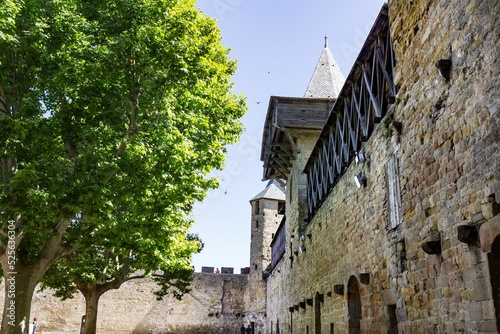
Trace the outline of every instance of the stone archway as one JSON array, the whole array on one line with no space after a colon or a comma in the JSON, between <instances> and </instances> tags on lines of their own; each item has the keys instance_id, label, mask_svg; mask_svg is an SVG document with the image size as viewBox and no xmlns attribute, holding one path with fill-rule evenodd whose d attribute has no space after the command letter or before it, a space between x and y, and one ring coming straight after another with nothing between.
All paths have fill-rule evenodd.
<instances>
[{"instance_id":1,"label":"stone archway","mask_svg":"<svg viewBox=\"0 0 500 334\"><path fill-rule=\"evenodd\" d=\"M359 290L359 286L358 281L355 276L351 276L349 280L347 288L348 306L348 314L349 334L360 334L361 330L360 321L362 317L362 307L360 295Z\"/></svg>"},{"instance_id":2,"label":"stone archway","mask_svg":"<svg viewBox=\"0 0 500 334\"><path fill-rule=\"evenodd\" d=\"M489 270L490 274L490 278L492 290L492 294L495 310L497 327L500 331L500 236L497 236L494 240L491 247L491 251L488 255Z\"/></svg>"}]
</instances>

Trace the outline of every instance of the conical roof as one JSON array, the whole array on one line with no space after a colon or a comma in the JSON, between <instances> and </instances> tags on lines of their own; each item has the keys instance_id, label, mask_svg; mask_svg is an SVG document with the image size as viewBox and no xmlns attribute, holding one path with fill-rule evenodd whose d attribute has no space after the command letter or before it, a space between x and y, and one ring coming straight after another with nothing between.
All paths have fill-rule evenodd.
<instances>
[{"instance_id":1,"label":"conical roof","mask_svg":"<svg viewBox=\"0 0 500 334\"><path fill-rule=\"evenodd\" d=\"M262 199L268 199L284 201L286 199L284 190L276 180L272 179L268 182L268 183L265 189L263 190L249 201L251 202Z\"/></svg>"},{"instance_id":2,"label":"conical roof","mask_svg":"<svg viewBox=\"0 0 500 334\"><path fill-rule=\"evenodd\" d=\"M345 78L334 58L328 47L327 38L325 36L325 46L322 52L308 86L304 95L307 98L337 98L345 82Z\"/></svg>"}]
</instances>

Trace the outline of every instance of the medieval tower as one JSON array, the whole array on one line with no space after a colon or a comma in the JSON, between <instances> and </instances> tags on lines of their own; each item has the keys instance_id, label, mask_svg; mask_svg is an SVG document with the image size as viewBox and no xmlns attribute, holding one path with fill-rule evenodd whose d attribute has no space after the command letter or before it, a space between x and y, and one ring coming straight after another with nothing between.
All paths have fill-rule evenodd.
<instances>
[{"instance_id":1,"label":"medieval tower","mask_svg":"<svg viewBox=\"0 0 500 334\"><path fill-rule=\"evenodd\" d=\"M250 276L251 280L260 281L271 263L271 250L269 246L282 219L283 219L285 211L285 195L284 190L277 181L273 180L267 184L266 188L250 200L251 208L252 212L251 217L251 235L250 258Z\"/></svg>"}]
</instances>

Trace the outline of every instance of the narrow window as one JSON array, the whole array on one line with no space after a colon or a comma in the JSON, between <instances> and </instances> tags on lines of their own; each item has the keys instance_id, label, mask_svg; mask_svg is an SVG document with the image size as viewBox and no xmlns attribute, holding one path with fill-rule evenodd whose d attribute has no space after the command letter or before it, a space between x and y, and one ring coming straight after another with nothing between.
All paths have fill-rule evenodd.
<instances>
[{"instance_id":1,"label":"narrow window","mask_svg":"<svg viewBox=\"0 0 500 334\"><path fill-rule=\"evenodd\" d=\"M315 333L317 334L321 334L321 300L322 300L319 294L317 293L316 295L314 307L315 307Z\"/></svg>"},{"instance_id":2,"label":"narrow window","mask_svg":"<svg viewBox=\"0 0 500 334\"><path fill-rule=\"evenodd\" d=\"M254 213L255 215L259 214L260 210L259 205L260 207L260 205L259 201L255 201L254 204Z\"/></svg>"},{"instance_id":3,"label":"narrow window","mask_svg":"<svg viewBox=\"0 0 500 334\"><path fill-rule=\"evenodd\" d=\"M388 307L389 321L389 325L388 334L396 334L398 333L397 326L396 305L389 305Z\"/></svg>"},{"instance_id":4,"label":"narrow window","mask_svg":"<svg viewBox=\"0 0 500 334\"><path fill-rule=\"evenodd\" d=\"M285 202L283 201L279 201L278 204L278 214L285 214Z\"/></svg>"},{"instance_id":5,"label":"narrow window","mask_svg":"<svg viewBox=\"0 0 500 334\"><path fill-rule=\"evenodd\" d=\"M388 215L389 229L393 229L397 227L401 222L401 202L400 185L398 161L397 157L393 154L388 161L385 166L386 177L387 191Z\"/></svg>"}]
</instances>

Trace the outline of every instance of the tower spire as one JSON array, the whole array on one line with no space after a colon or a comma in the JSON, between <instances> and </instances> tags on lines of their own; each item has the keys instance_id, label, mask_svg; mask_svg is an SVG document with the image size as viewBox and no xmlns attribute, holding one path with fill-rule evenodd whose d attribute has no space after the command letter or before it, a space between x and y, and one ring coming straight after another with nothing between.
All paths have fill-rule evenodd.
<instances>
[{"instance_id":1,"label":"tower spire","mask_svg":"<svg viewBox=\"0 0 500 334\"><path fill-rule=\"evenodd\" d=\"M314 72L304 95L304 97L311 98L337 98L345 81L345 78L335 60L328 47L328 37L325 33L325 46L319 59Z\"/></svg>"}]
</instances>

